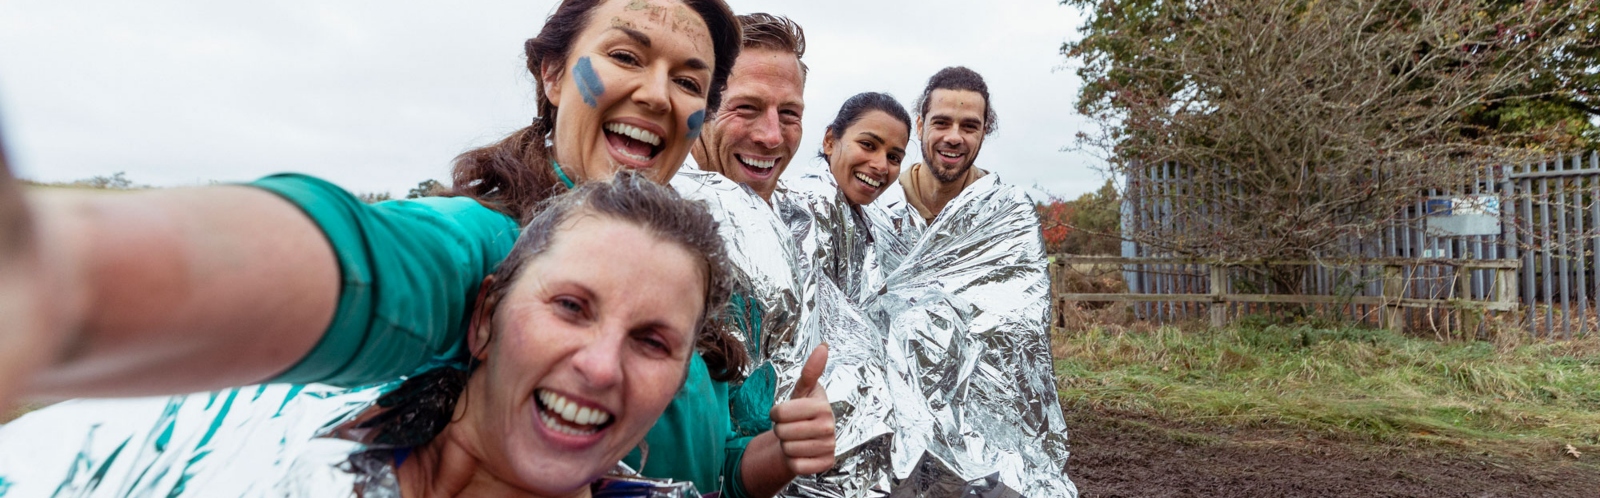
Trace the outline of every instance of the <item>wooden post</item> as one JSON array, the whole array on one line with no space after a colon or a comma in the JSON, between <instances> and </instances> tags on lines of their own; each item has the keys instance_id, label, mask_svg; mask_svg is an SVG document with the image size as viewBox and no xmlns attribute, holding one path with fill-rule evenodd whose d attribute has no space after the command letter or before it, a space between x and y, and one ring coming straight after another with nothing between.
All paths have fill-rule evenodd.
<instances>
[{"instance_id":1,"label":"wooden post","mask_svg":"<svg viewBox=\"0 0 1600 498\"><path fill-rule=\"evenodd\" d=\"M1516 269L1510 268L1500 268L1496 270L1496 281L1494 297L1493 298L1495 302L1505 304L1515 304L1517 297L1517 292Z\"/></svg>"},{"instance_id":2,"label":"wooden post","mask_svg":"<svg viewBox=\"0 0 1600 498\"><path fill-rule=\"evenodd\" d=\"M1385 301L1383 318L1384 326L1390 330L1399 333L1403 333L1405 327L1403 309L1400 305L1401 300L1404 296L1404 286L1403 267L1395 265L1385 265L1384 270L1383 296Z\"/></svg>"},{"instance_id":3,"label":"wooden post","mask_svg":"<svg viewBox=\"0 0 1600 498\"><path fill-rule=\"evenodd\" d=\"M1050 291L1050 300L1053 304L1051 316L1052 326L1064 328L1064 307L1066 303L1060 296L1065 290L1063 282L1065 277L1064 264L1057 258L1051 256L1049 265Z\"/></svg>"},{"instance_id":4,"label":"wooden post","mask_svg":"<svg viewBox=\"0 0 1600 498\"><path fill-rule=\"evenodd\" d=\"M1210 265L1210 292L1212 299L1209 308L1211 328L1221 328L1226 325L1228 304L1223 298L1229 283L1225 266L1214 263Z\"/></svg>"},{"instance_id":5,"label":"wooden post","mask_svg":"<svg viewBox=\"0 0 1600 498\"><path fill-rule=\"evenodd\" d=\"M1472 294L1472 270L1466 266L1456 266L1457 298L1461 304L1457 306L1462 328L1461 335L1463 340L1476 337L1482 314L1485 310L1471 306L1475 300Z\"/></svg>"}]
</instances>

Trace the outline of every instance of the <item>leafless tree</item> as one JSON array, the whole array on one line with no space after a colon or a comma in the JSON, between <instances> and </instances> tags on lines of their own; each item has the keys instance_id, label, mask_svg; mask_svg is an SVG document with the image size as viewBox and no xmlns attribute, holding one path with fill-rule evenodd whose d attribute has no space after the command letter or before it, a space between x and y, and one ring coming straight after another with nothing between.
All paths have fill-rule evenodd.
<instances>
[{"instance_id":1,"label":"leafless tree","mask_svg":"<svg viewBox=\"0 0 1600 498\"><path fill-rule=\"evenodd\" d=\"M1165 219L1124 235L1174 254L1229 259L1306 259L1349 256L1356 241L1387 227L1428 188L1460 189L1484 163L1527 151L1531 133L1513 137L1474 125L1463 117L1489 103L1513 94L1553 60L1580 47L1593 50L1592 27L1574 28L1585 19L1594 19L1598 0L1505 2L1478 0L1185 0L1170 1L1066 0L1095 9L1082 41L1067 45L1066 53L1082 60L1087 83L1078 108L1103 124L1098 133L1081 135L1082 143L1105 152L1114 173L1147 180L1153 165L1180 164L1163 172L1183 183L1170 198L1145 200L1162 204Z\"/></svg>"}]
</instances>

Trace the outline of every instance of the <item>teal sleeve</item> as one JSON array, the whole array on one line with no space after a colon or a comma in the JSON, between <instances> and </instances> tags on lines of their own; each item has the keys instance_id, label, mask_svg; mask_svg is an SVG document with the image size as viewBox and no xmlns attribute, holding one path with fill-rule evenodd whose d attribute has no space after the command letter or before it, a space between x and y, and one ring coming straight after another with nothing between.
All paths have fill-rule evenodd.
<instances>
[{"instance_id":1,"label":"teal sleeve","mask_svg":"<svg viewBox=\"0 0 1600 498\"><path fill-rule=\"evenodd\" d=\"M510 251L519 232L515 221L468 198L431 198L391 201L369 205L331 183L305 175L274 175L249 184L274 193L295 204L318 225L332 247L340 267L340 292L336 314L321 340L307 356L272 381L288 383L323 383L341 386L353 386L395 379L461 354L470 311L480 283Z\"/></svg>"},{"instance_id":2,"label":"teal sleeve","mask_svg":"<svg viewBox=\"0 0 1600 498\"><path fill-rule=\"evenodd\" d=\"M726 459L724 464L723 473L725 480L722 492L722 498L749 498L749 494L743 485L742 470L742 458L745 451L753 437L730 437L725 446Z\"/></svg>"},{"instance_id":3,"label":"teal sleeve","mask_svg":"<svg viewBox=\"0 0 1600 498\"><path fill-rule=\"evenodd\" d=\"M776 371L769 362L756 369L738 385L730 389L730 412L734 430L739 436L751 437L773 429L770 412L774 405L776 382ZM760 342L765 335L762 329L764 315L763 304L756 300L748 298L741 292L736 292L730 297L729 312L735 326L754 343L749 349L753 355L764 349Z\"/></svg>"}]
</instances>

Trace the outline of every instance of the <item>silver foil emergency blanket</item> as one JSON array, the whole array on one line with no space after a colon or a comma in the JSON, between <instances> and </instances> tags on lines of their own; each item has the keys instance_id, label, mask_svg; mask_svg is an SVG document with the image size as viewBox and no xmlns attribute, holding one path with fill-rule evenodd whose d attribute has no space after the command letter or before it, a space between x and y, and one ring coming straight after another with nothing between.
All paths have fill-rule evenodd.
<instances>
[{"instance_id":1,"label":"silver foil emergency blanket","mask_svg":"<svg viewBox=\"0 0 1600 498\"><path fill-rule=\"evenodd\" d=\"M861 266L866 257L856 257L856 269L814 269L810 263L835 261L834 251L865 251L872 247L859 238L831 237L834 233L824 231L797 248L791 229L804 230L812 224L812 210L796 203L802 194L785 190L775 193L773 208L751 190L718 174L684 168L671 183L684 197L703 201L718 223L737 275L736 292L752 292L765 307L796 305L788 316L767 312L761 351L752 353L757 373L770 366L777 372L773 403L790 399L806 359L818 343L830 343L828 365L820 379L837 420L835 445L839 464L826 473L795 482L787 494L805 496L864 496L874 489L888 489L893 429L890 425L892 404L883 368L882 332L863 317L844 292L823 275L855 275L867 268L878 272L876 265ZM848 216L848 211L836 211L833 216ZM805 203L820 198L805 197Z\"/></svg>"},{"instance_id":2,"label":"silver foil emergency blanket","mask_svg":"<svg viewBox=\"0 0 1600 498\"><path fill-rule=\"evenodd\" d=\"M778 375L776 399L787 400L799 378L799 373L812 349L822 341L819 335L801 336L802 306L801 271L791 235L772 208L752 190L717 173L684 167L669 183L684 198L702 202L716 221L732 266L735 300L748 303L746 310L734 305L734 334L744 341L753 362L746 375L770 364Z\"/></svg>"},{"instance_id":3,"label":"silver foil emergency blanket","mask_svg":"<svg viewBox=\"0 0 1600 498\"><path fill-rule=\"evenodd\" d=\"M388 446L360 421L379 419L393 407L382 407L379 398L401 383L350 389L321 385L259 385L191 395L126 399L72 400L38 410L0 427L0 496L7 498L38 497L119 497L142 496L197 497L325 497L400 498L400 490ZM636 478L619 462L617 470L592 485L596 497L699 498L693 484Z\"/></svg>"},{"instance_id":4,"label":"silver foil emergency blanket","mask_svg":"<svg viewBox=\"0 0 1600 498\"><path fill-rule=\"evenodd\" d=\"M393 473L369 475L347 471L343 466L364 446L351 441L315 437L319 433L369 407L381 391L376 388L348 390L326 386L263 385L171 397L67 401L28 414L0 428L0 487L6 498L56 496L93 497L164 496L353 496L358 481L369 485L368 497L399 496L385 491L382 482L393 482Z\"/></svg>"},{"instance_id":5,"label":"silver foil emergency blanket","mask_svg":"<svg viewBox=\"0 0 1600 498\"><path fill-rule=\"evenodd\" d=\"M991 173L967 188L929 225L891 187L886 206L868 205L852 211L826 171L804 171L777 198L780 211L807 257L820 261L808 282L807 299L821 317L805 321L821 327L834 355L850 351L849 365L861 370L838 376L841 365L833 365L823 379L839 420L838 467L818 477L800 479L784 493L793 496L1013 496L1071 497L1078 493L1066 474L1067 432L1056 392L1047 329L1049 310L1047 266L1034 207L1021 191L1003 184ZM890 441L888 455L872 444L850 446L867 434L887 428L893 435L867 441ZM849 484L880 483L867 490ZM872 477L885 469L890 476Z\"/></svg>"}]
</instances>

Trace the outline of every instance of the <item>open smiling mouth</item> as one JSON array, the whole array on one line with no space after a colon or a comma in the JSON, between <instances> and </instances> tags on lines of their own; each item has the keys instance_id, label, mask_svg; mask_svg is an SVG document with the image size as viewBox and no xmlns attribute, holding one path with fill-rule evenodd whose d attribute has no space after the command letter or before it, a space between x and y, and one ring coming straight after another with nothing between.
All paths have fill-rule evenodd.
<instances>
[{"instance_id":1,"label":"open smiling mouth","mask_svg":"<svg viewBox=\"0 0 1600 498\"><path fill-rule=\"evenodd\" d=\"M608 427L615 420L612 415L600 409L583 407L563 396L547 390L537 390L535 399L539 409L540 418L546 427L558 433L576 436L585 436L592 435Z\"/></svg>"},{"instance_id":2,"label":"open smiling mouth","mask_svg":"<svg viewBox=\"0 0 1600 498\"><path fill-rule=\"evenodd\" d=\"M747 167L758 171L765 172L776 166L777 158L765 160L759 160L748 158L742 155L736 155L737 160L743 165Z\"/></svg>"},{"instance_id":3,"label":"open smiling mouth","mask_svg":"<svg viewBox=\"0 0 1600 498\"><path fill-rule=\"evenodd\" d=\"M862 173L854 173L854 177L858 180L870 186L875 189L881 188L885 182L883 181L875 180Z\"/></svg>"},{"instance_id":4,"label":"open smiling mouth","mask_svg":"<svg viewBox=\"0 0 1600 498\"><path fill-rule=\"evenodd\" d=\"M611 148L625 158L641 165L647 165L658 154L663 150L661 137L647 130L628 124L613 122L604 125L605 138Z\"/></svg>"}]
</instances>

